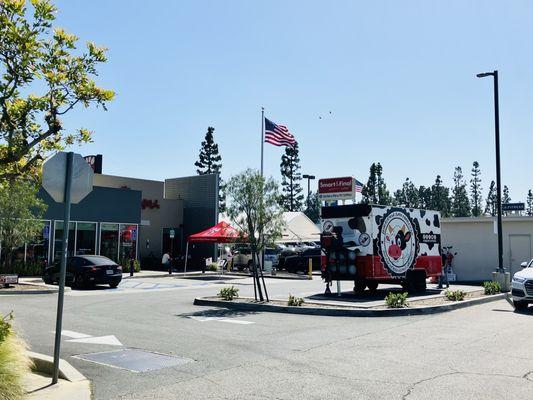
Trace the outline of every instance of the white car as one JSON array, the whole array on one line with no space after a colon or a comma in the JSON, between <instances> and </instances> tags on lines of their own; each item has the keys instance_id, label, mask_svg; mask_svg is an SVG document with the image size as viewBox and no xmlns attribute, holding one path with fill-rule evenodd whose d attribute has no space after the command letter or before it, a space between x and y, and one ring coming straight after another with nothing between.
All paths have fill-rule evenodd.
<instances>
[{"instance_id":1,"label":"white car","mask_svg":"<svg viewBox=\"0 0 533 400\"><path fill-rule=\"evenodd\" d=\"M512 279L512 296L514 305L517 310L527 310L528 304L533 303L533 259L528 262L524 262L521 264L522 270L515 273Z\"/></svg>"}]
</instances>

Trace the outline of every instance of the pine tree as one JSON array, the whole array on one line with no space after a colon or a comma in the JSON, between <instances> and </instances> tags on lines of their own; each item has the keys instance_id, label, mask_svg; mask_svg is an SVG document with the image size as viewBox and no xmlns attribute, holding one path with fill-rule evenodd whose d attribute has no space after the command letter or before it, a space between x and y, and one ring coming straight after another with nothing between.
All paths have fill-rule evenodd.
<instances>
[{"instance_id":1,"label":"pine tree","mask_svg":"<svg viewBox=\"0 0 533 400\"><path fill-rule=\"evenodd\" d=\"M219 212L225 212L225 185L220 176L222 165L221 161L222 159L219 153L218 144L214 143L213 133L215 129L213 127L209 127L205 136L205 140L201 142L201 148L199 154L199 158L195 165L197 168L197 175L214 174L218 174L219 182Z\"/></svg>"},{"instance_id":2,"label":"pine tree","mask_svg":"<svg viewBox=\"0 0 533 400\"><path fill-rule=\"evenodd\" d=\"M306 204L306 208L304 212L306 216L310 219L315 223L319 222L320 219L321 203L317 193L316 192L312 192L307 200Z\"/></svg>"},{"instance_id":3,"label":"pine tree","mask_svg":"<svg viewBox=\"0 0 533 400\"><path fill-rule=\"evenodd\" d=\"M420 207L420 196L419 192L409 178L406 179L402 186L402 189L399 189L394 192L393 200L393 204L399 206L403 206L411 208L416 208Z\"/></svg>"},{"instance_id":4,"label":"pine tree","mask_svg":"<svg viewBox=\"0 0 533 400\"><path fill-rule=\"evenodd\" d=\"M452 197L452 207L451 211L453 216L458 217L463 217L470 216L470 205L468 197L466 188L466 184L464 181L461 167L457 166L454 172L454 185Z\"/></svg>"},{"instance_id":5,"label":"pine tree","mask_svg":"<svg viewBox=\"0 0 533 400\"><path fill-rule=\"evenodd\" d=\"M442 216L446 217L450 216L451 203L449 195L449 189L443 186L442 183L441 176L437 175L435 182L431 188L431 207L427 207L434 210L440 211Z\"/></svg>"},{"instance_id":6,"label":"pine tree","mask_svg":"<svg viewBox=\"0 0 533 400\"><path fill-rule=\"evenodd\" d=\"M211 174L216 173L220 173L222 166L221 161L221 157L219 154L218 144L215 143L213 137L213 133L215 129L212 127L208 127L208 130L205 136L205 140L201 142L201 148L199 154L199 160L195 162L195 166L198 167L197 171L198 175Z\"/></svg>"},{"instance_id":7,"label":"pine tree","mask_svg":"<svg viewBox=\"0 0 533 400\"><path fill-rule=\"evenodd\" d=\"M489 188L489 191L487 195L486 202L486 206L484 212L485 215L496 216L496 208L497 198L495 181L491 181Z\"/></svg>"},{"instance_id":8,"label":"pine tree","mask_svg":"<svg viewBox=\"0 0 533 400\"><path fill-rule=\"evenodd\" d=\"M471 175L472 177L470 181L471 198L472 210L472 216L476 217L481 215L481 195L482 191L481 182L481 176L480 178L481 173L478 162L474 161L472 170L471 171Z\"/></svg>"},{"instance_id":9,"label":"pine tree","mask_svg":"<svg viewBox=\"0 0 533 400\"><path fill-rule=\"evenodd\" d=\"M385 205L390 205L392 201L389 191L388 191L383 177L382 176L383 169L379 161L376 166L377 188L378 204Z\"/></svg>"},{"instance_id":10,"label":"pine tree","mask_svg":"<svg viewBox=\"0 0 533 400\"><path fill-rule=\"evenodd\" d=\"M287 211L298 211L302 209L304 197L303 189L300 183L301 181L300 164L298 144L296 143L293 148L288 146L285 148L285 152L282 156L280 165L282 178L282 185L281 206Z\"/></svg>"},{"instance_id":11,"label":"pine tree","mask_svg":"<svg viewBox=\"0 0 533 400\"><path fill-rule=\"evenodd\" d=\"M533 216L533 193L531 189L528 190L528 191L526 203L526 212L528 216Z\"/></svg>"},{"instance_id":12,"label":"pine tree","mask_svg":"<svg viewBox=\"0 0 533 400\"><path fill-rule=\"evenodd\" d=\"M507 186L505 185L503 186L502 199L502 205L505 204L509 204L511 201L511 199L509 195L509 190ZM503 211L502 213L503 215L507 215L510 213L506 211Z\"/></svg>"},{"instance_id":13,"label":"pine tree","mask_svg":"<svg viewBox=\"0 0 533 400\"><path fill-rule=\"evenodd\" d=\"M397 189L393 194L393 205L398 206L403 206L407 203L406 202L405 192L402 187L402 189Z\"/></svg>"},{"instance_id":14,"label":"pine tree","mask_svg":"<svg viewBox=\"0 0 533 400\"><path fill-rule=\"evenodd\" d=\"M369 177L367 182L364 186L362 190L362 202L368 204L378 204L377 183L377 176L376 172L377 168L375 162L370 166Z\"/></svg>"},{"instance_id":15,"label":"pine tree","mask_svg":"<svg viewBox=\"0 0 533 400\"><path fill-rule=\"evenodd\" d=\"M420 186L418 190L419 206L419 208L427 209L431 209L433 204L432 199L432 192L430 187Z\"/></svg>"}]
</instances>

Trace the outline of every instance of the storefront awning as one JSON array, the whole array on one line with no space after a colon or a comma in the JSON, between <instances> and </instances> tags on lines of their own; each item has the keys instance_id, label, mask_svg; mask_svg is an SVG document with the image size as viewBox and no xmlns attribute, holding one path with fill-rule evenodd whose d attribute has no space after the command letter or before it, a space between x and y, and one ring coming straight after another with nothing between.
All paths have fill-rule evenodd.
<instances>
[{"instance_id":1,"label":"storefront awning","mask_svg":"<svg viewBox=\"0 0 533 400\"><path fill-rule=\"evenodd\" d=\"M238 230L234 228L223 220L216 225L203 231L189 236L188 238L188 242L220 243L233 243L239 241L241 236Z\"/></svg>"}]
</instances>

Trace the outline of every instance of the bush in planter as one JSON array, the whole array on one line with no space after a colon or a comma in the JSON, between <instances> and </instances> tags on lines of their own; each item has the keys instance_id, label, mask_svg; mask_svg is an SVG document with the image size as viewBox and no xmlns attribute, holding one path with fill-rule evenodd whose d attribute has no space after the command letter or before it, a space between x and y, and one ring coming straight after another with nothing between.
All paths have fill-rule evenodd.
<instances>
[{"instance_id":1,"label":"bush in planter","mask_svg":"<svg viewBox=\"0 0 533 400\"><path fill-rule=\"evenodd\" d=\"M238 293L240 289L233 287L235 286L233 286L229 287L221 288L219 293L218 296L225 300L232 300L239 297Z\"/></svg>"},{"instance_id":2,"label":"bush in planter","mask_svg":"<svg viewBox=\"0 0 533 400\"><path fill-rule=\"evenodd\" d=\"M209 270L207 271L211 271L215 272L218 271L218 264L214 263L213 263L209 265L207 269Z\"/></svg>"},{"instance_id":3,"label":"bush in planter","mask_svg":"<svg viewBox=\"0 0 533 400\"><path fill-rule=\"evenodd\" d=\"M128 259L122 259L119 264L122 266L123 270L123 272L129 272L130 268L130 260ZM141 271L141 269L140 264L138 260L134 260L134 272L137 273Z\"/></svg>"},{"instance_id":4,"label":"bush in planter","mask_svg":"<svg viewBox=\"0 0 533 400\"><path fill-rule=\"evenodd\" d=\"M385 302L388 308L403 308L408 306L407 298L408 294L407 292L399 293L388 292L390 293L385 297Z\"/></svg>"},{"instance_id":5,"label":"bush in planter","mask_svg":"<svg viewBox=\"0 0 533 400\"><path fill-rule=\"evenodd\" d=\"M41 276L44 270L44 266L43 262L37 261L29 261L25 262L22 260L15 260L10 267L0 272L10 274L16 274L20 276Z\"/></svg>"},{"instance_id":6,"label":"bush in planter","mask_svg":"<svg viewBox=\"0 0 533 400\"><path fill-rule=\"evenodd\" d=\"M11 313L4 317L0 317L0 399L5 400L20 400L25 398L25 392L22 381L24 376L30 371L31 363L30 359L26 355L26 344L13 333L11 325L12 315Z\"/></svg>"},{"instance_id":7,"label":"bush in planter","mask_svg":"<svg viewBox=\"0 0 533 400\"><path fill-rule=\"evenodd\" d=\"M304 303L304 299L300 297L292 296L294 295L289 294L288 302L288 306L300 306Z\"/></svg>"},{"instance_id":8,"label":"bush in planter","mask_svg":"<svg viewBox=\"0 0 533 400\"><path fill-rule=\"evenodd\" d=\"M483 283L484 289L484 294L487 295L492 295L497 294L501 292L501 287L500 283L491 281L486 281Z\"/></svg>"},{"instance_id":9,"label":"bush in planter","mask_svg":"<svg viewBox=\"0 0 533 400\"><path fill-rule=\"evenodd\" d=\"M464 300L466 293L465 291L459 290L451 291L453 290L446 290L444 294L445 294L446 298L451 301L460 301Z\"/></svg>"}]
</instances>

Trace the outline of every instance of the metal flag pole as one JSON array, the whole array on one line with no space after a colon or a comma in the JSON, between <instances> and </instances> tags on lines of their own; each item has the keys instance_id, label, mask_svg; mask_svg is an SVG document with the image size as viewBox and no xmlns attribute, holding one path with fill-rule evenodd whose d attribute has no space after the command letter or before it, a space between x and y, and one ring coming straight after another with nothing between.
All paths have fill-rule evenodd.
<instances>
[{"instance_id":1,"label":"metal flag pole","mask_svg":"<svg viewBox=\"0 0 533 400\"><path fill-rule=\"evenodd\" d=\"M265 244L263 231L263 227L261 225L260 239L262 242L262 246L260 268L260 273L265 295L267 302L269 301L268 295L263 273L264 259L264 253L265 255L264 246ZM263 167L264 155L263 157L264 149L264 140L265 124L264 111L264 107L262 107L261 135L261 176L264 181L264 171ZM263 185L262 200L264 199L264 183Z\"/></svg>"}]
</instances>

